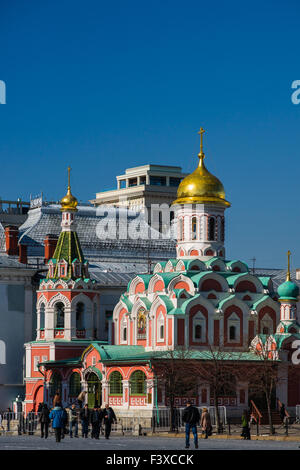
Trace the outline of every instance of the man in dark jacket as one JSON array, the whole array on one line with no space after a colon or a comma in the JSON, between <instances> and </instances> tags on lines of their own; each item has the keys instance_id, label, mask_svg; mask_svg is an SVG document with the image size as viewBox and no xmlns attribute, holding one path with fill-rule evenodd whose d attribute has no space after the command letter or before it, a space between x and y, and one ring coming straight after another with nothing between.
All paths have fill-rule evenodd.
<instances>
[{"instance_id":1,"label":"man in dark jacket","mask_svg":"<svg viewBox=\"0 0 300 470\"><path fill-rule=\"evenodd\" d=\"M186 444L185 448L189 448L190 446L190 430L192 430L194 437L194 442L195 448L198 448L198 444L197 425L199 422L200 418L200 414L198 410L195 406L192 405L191 401L187 401L187 407L184 409L182 419L185 424L186 440Z\"/></svg>"},{"instance_id":2,"label":"man in dark jacket","mask_svg":"<svg viewBox=\"0 0 300 470\"><path fill-rule=\"evenodd\" d=\"M93 410L91 413L91 420L92 428L91 437L97 439L99 439L101 417L97 406L95 405Z\"/></svg>"},{"instance_id":3,"label":"man in dark jacket","mask_svg":"<svg viewBox=\"0 0 300 470\"><path fill-rule=\"evenodd\" d=\"M43 404L43 406L40 412L39 421L40 421L41 431L41 437L42 439L45 435L45 440L48 436L48 431L50 420L49 416L50 412L46 404Z\"/></svg>"},{"instance_id":4,"label":"man in dark jacket","mask_svg":"<svg viewBox=\"0 0 300 470\"><path fill-rule=\"evenodd\" d=\"M82 437L83 437L87 438L88 436L89 425L90 419L90 411L88 408L88 404L86 404L83 409L82 408L80 412L80 416L82 427Z\"/></svg>"},{"instance_id":5,"label":"man in dark jacket","mask_svg":"<svg viewBox=\"0 0 300 470\"><path fill-rule=\"evenodd\" d=\"M104 421L105 429L105 438L108 439L109 439L112 424L117 421L116 416L112 408L108 406L110 405L106 403L105 408L102 413L102 417Z\"/></svg>"}]
</instances>

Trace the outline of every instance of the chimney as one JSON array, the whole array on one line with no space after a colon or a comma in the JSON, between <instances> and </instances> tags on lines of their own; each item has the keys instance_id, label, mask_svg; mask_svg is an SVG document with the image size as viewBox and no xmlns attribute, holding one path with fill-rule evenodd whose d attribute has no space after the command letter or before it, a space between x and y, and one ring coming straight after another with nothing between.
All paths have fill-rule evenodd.
<instances>
[{"instance_id":1,"label":"chimney","mask_svg":"<svg viewBox=\"0 0 300 470\"><path fill-rule=\"evenodd\" d=\"M19 254L18 241L18 237L19 231L17 226L9 225L5 227L5 232L6 252L7 254L12 256L16 256Z\"/></svg>"},{"instance_id":2,"label":"chimney","mask_svg":"<svg viewBox=\"0 0 300 470\"><path fill-rule=\"evenodd\" d=\"M19 262L23 264L27 264L27 245L21 244L19 244Z\"/></svg>"},{"instance_id":3,"label":"chimney","mask_svg":"<svg viewBox=\"0 0 300 470\"><path fill-rule=\"evenodd\" d=\"M58 236L56 235L48 234L45 239L44 242L44 248L45 246L44 253L44 262L45 264L52 258L57 244L58 238Z\"/></svg>"}]
</instances>

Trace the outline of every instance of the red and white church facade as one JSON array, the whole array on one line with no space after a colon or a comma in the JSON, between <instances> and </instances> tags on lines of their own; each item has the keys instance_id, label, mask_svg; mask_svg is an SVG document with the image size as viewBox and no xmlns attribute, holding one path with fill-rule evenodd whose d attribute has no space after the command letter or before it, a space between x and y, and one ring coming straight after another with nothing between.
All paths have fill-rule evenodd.
<instances>
[{"instance_id":1,"label":"red and white church facade","mask_svg":"<svg viewBox=\"0 0 300 470\"><path fill-rule=\"evenodd\" d=\"M62 201L62 229L53 258L49 262L48 277L41 282L37 295L38 326L36 340L26 344L26 387L25 410L35 409L40 401L51 405L55 390L61 390L63 404L68 405L83 389L87 392L86 399L89 406L111 404L119 416L134 413L150 416L154 409L167 407L167 401L164 388L157 385L153 359L165 351L189 350L192 358L201 361L207 351L218 349L233 355L244 364L259 364L259 353L265 341L270 342L270 349L281 361L281 373L288 377L292 342L300 337L300 313L297 305L299 288L289 279L275 292L271 278L250 273L247 265L239 260L228 260L225 255L225 209L231 205L226 199L222 183L205 168L201 133L201 150L199 154L199 165L193 173L185 178L179 186L177 199L174 203L177 232L177 258L156 264L151 274L135 275L113 310L113 344L98 341L96 328L99 311L99 296L96 283L89 278L88 266L83 257L76 231L75 215L77 202L70 190ZM248 382L241 380L235 384L235 392L218 398L220 404L241 410L248 406L249 398ZM300 399L300 386L290 386L288 380L276 389L277 397L288 406L294 406ZM214 403L209 384L195 378L196 391L191 398L197 406L209 406ZM178 396L175 401L176 406L185 406L187 396Z\"/></svg>"}]
</instances>

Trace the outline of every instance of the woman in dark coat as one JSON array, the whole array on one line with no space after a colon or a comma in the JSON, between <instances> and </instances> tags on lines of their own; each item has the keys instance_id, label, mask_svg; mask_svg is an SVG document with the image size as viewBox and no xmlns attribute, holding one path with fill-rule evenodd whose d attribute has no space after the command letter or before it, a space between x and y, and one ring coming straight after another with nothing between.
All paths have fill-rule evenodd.
<instances>
[{"instance_id":1,"label":"woman in dark coat","mask_svg":"<svg viewBox=\"0 0 300 470\"><path fill-rule=\"evenodd\" d=\"M41 410L39 420L41 428L41 438L45 437L45 440L48 436L48 432L50 420L49 416L50 412L46 404L43 404L43 406Z\"/></svg>"}]
</instances>

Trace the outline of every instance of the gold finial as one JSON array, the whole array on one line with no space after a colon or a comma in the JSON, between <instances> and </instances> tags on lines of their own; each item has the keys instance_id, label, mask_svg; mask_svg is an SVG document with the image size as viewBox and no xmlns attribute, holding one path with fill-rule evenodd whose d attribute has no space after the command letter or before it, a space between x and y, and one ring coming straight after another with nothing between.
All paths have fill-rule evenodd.
<instances>
[{"instance_id":1,"label":"gold finial","mask_svg":"<svg viewBox=\"0 0 300 470\"><path fill-rule=\"evenodd\" d=\"M72 167L68 166L68 189L70 189L70 172L71 168Z\"/></svg>"},{"instance_id":2,"label":"gold finial","mask_svg":"<svg viewBox=\"0 0 300 470\"><path fill-rule=\"evenodd\" d=\"M198 133L200 136L200 154L199 152L198 156L200 160L199 164L201 167L205 155L203 151L203 135L205 132L205 130L201 127Z\"/></svg>"},{"instance_id":3,"label":"gold finial","mask_svg":"<svg viewBox=\"0 0 300 470\"><path fill-rule=\"evenodd\" d=\"M77 207L78 203L77 199L73 196L71 192L70 179L70 172L71 168L72 167L68 166L68 188L67 193L65 197L61 199L61 211L77 211Z\"/></svg>"},{"instance_id":4,"label":"gold finial","mask_svg":"<svg viewBox=\"0 0 300 470\"><path fill-rule=\"evenodd\" d=\"M290 268L290 256L291 254L290 249L287 253L288 259L288 268L287 272L286 281L291 281Z\"/></svg>"}]
</instances>

